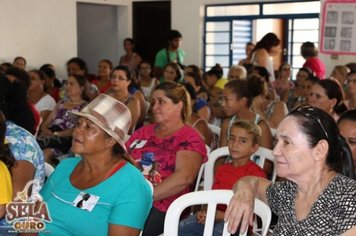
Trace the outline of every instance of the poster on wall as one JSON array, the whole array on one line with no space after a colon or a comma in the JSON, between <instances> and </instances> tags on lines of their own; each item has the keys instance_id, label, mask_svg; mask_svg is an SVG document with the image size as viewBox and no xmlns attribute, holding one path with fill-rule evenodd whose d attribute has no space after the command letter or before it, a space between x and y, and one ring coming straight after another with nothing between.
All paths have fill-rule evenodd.
<instances>
[{"instance_id":1,"label":"poster on wall","mask_svg":"<svg viewBox=\"0 0 356 236\"><path fill-rule=\"evenodd\" d=\"M324 2L321 19L322 20L321 24L320 47L320 52L328 54L349 54L356 55L356 0L326 0Z\"/></svg>"}]
</instances>

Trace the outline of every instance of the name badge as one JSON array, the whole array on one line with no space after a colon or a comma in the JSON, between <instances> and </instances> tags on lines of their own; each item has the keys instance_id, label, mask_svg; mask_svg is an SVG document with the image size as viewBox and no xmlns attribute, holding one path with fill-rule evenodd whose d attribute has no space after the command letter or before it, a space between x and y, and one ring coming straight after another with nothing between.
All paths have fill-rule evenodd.
<instances>
[{"instance_id":1,"label":"name badge","mask_svg":"<svg viewBox=\"0 0 356 236\"><path fill-rule=\"evenodd\" d=\"M91 212L98 202L100 197L96 196L95 195L83 192L80 192L73 202L72 205L75 207Z\"/></svg>"}]
</instances>

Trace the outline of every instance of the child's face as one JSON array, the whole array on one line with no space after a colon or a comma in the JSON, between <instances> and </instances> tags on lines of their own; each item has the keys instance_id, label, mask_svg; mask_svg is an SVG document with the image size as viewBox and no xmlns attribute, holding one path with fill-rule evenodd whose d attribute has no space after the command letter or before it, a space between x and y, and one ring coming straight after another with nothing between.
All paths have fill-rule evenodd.
<instances>
[{"instance_id":1,"label":"child's face","mask_svg":"<svg viewBox=\"0 0 356 236\"><path fill-rule=\"evenodd\" d=\"M230 135L228 138L228 146L231 158L234 159L249 159L252 154L257 151L259 145L253 143L253 135L246 132L246 130L242 128L233 126L230 131Z\"/></svg>"}]
</instances>

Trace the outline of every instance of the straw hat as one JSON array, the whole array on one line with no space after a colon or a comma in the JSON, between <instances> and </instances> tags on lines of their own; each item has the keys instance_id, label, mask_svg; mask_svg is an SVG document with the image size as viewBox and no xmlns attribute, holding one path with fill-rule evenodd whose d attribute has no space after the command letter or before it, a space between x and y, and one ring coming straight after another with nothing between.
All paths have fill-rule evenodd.
<instances>
[{"instance_id":1,"label":"straw hat","mask_svg":"<svg viewBox=\"0 0 356 236\"><path fill-rule=\"evenodd\" d=\"M97 125L101 128L108 134L112 137L126 150L125 146L125 142L128 131L131 125L132 119L131 114L129 110L124 104L117 100L105 94L101 94L97 97L79 112L69 112L74 115L76 119L79 117L84 117L88 119Z\"/></svg>"}]
</instances>

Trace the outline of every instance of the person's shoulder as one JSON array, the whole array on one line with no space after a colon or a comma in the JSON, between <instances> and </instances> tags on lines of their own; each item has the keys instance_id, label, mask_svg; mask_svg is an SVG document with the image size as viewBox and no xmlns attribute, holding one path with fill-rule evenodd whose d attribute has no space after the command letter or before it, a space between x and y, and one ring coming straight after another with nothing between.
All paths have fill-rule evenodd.
<instances>
[{"instance_id":1,"label":"person's shoulder","mask_svg":"<svg viewBox=\"0 0 356 236\"><path fill-rule=\"evenodd\" d=\"M266 178L267 177L265 173L262 168L253 161L249 161L249 163L245 166L247 167L249 171L248 171L249 173L247 174L252 174L252 175Z\"/></svg>"},{"instance_id":2,"label":"person's shoulder","mask_svg":"<svg viewBox=\"0 0 356 236\"><path fill-rule=\"evenodd\" d=\"M334 183L335 181L335 186L340 188L340 191L344 192L348 192L354 194L352 195L356 195L356 180L353 179L348 177L341 174L337 174L333 181ZM355 200L356 202L356 199Z\"/></svg>"}]
</instances>

